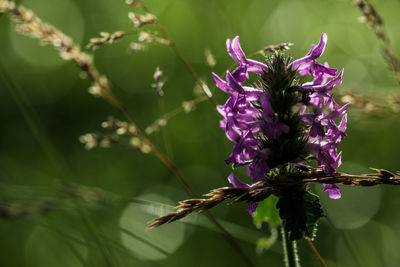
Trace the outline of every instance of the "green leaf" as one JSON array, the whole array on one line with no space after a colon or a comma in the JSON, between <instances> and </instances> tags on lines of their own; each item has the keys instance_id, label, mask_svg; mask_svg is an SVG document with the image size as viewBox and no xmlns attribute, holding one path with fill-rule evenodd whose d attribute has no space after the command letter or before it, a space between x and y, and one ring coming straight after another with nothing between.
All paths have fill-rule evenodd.
<instances>
[{"instance_id":1,"label":"green leaf","mask_svg":"<svg viewBox=\"0 0 400 267\"><path fill-rule=\"evenodd\" d=\"M278 239L278 232L277 228L275 228L271 227L270 230L271 231L270 236L261 238L258 239L256 249L259 254L269 249L275 244Z\"/></svg>"},{"instance_id":2,"label":"green leaf","mask_svg":"<svg viewBox=\"0 0 400 267\"><path fill-rule=\"evenodd\" d=\"M289 234L289 239L293 241L300 239L305 236L312 238L315 234L318 220L325 216L318 196L308 191L290 190L280 197L277 205L280 217L286 230Z\"/></svg>"},{"instance_id":3,"label":"green leaf","mask_svg":"<svg viewBox=\"0 0 400 267\"><path fill-rule=\"evenodd\" d=\"M262 223L265 222L269 223L274 228L280 225L281 224L281 220L277 209L276 206L278 202L278 197L272 195L267 198L258 204L256 211L253 214L253 218L257 228L261 228Z\"/></svg>"}]
</instances>

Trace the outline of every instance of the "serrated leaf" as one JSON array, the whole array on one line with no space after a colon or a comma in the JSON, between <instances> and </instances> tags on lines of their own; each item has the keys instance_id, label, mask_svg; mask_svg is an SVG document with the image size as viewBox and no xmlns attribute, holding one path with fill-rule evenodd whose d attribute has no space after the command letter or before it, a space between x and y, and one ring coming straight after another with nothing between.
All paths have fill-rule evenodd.
<instances>
[{"instance_id":1,"label":"serrated leaf","mask_svg":"<svg viewBox=\"0 0 400 267\"><path fill-rule=\"evenodd\" d=\"M289 235L289 239L293 241L300 239L305 236L312 238L316 231L317 223L319 219L325 216L318 196L308 191L302 191L292 190L287 192L278 199L277 207L279 210L279 214L285 228Z\"/></svg>"},{"instance_id":2,"label":"serrated leaf","mask_svg":"<svg viewBox=\"0 0 400 267\"><path fill-rule=\"evenodd\" d=\"M256 211L253 214L253 218L257 228L260 228L263 222L267 222L267 223L271 224L271 226L275 228L281 224L281 220L279 216L279 213L276 207L276 206L278 202L278 197L272 195L267 198L258 204Z\"/></svg>"}]
</instances>

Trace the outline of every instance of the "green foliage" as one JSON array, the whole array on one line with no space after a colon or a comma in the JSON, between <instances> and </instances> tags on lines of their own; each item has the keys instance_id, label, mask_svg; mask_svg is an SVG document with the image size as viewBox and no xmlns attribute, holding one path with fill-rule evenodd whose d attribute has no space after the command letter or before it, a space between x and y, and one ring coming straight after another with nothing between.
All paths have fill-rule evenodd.
<instances>
[{"instance_id":1,"label":"green foliage","mask_svg":"<svg viewBox=\"0 0 400 267\"><path fill-rule=\"evenodd\" d=\"M292 241L297 240L305 236L311 237L312 238L316 231L317 223L321 217L325 216L318 196L308 191L288 190L280 197L276 207L279 209L279 214L285 228L289 235L289 239Z\"/></svg>"},{"instance_id":2,"label":"green foliage","mask_svg":"<svg viewBox=\"0 0 400 267\"><path fill-rule=\"evenodd\" d=\"M258 204L256 211L253 214L254 223L256 224L257 228L261 228L262 222L266 222L270 224L272 228L276 228L277 227L281 224L281 220L279 216L278 209L277 211L276 205L278 202L278 197L272 195L267 198Z\"/></svg>"}]
</instances>

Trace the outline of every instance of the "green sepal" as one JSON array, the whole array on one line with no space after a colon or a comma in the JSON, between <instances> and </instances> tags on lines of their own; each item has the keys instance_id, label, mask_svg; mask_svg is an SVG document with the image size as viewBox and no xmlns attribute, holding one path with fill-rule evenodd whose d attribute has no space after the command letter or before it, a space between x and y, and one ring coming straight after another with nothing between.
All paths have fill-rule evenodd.
<instances>
[{"instance_id":1,"label":"green sepal","mask_svg":"<svg viewBox=\"0 0 400 267\"><path fill-rule=\"evenodd\" d=\"M276 206L278 202L279 198L274 195L271 195L258 204L256 211L253 214L254 223L255 223L257 228L261 228L263 222L266 222L270 224L272 228L276 228L277 227L281 224L281 220L279 216L279 213Z\"/></svg>"},{"instance_id":2,"label":"green sepal","mask_svg":"<svg viewBox=\"0 0 400 267\"><path fill-rule=\"evenodd\" d=\"M231 165L233 170L234 170L239 167L244 166L246 166L252 162L252 160L248 160L243 163L232 163L232 165Z\"/></svg>"},{"instance_id":3,"label":"green sepal","mask_svg":"<svg viewBox=\"0 0 400 267\"><path fill-rule=\"evenodd\" d=\"M308 191L292 190L288 190L282 195L280 197L276 207L279 209L279 215L282 220L284 226L289 235L289 239L292 241L300 239L306 236L311 238L315 235L317 228L317 224L320 218L324 217L325 215L318 196Z\"/></svg>"}]
</instances>

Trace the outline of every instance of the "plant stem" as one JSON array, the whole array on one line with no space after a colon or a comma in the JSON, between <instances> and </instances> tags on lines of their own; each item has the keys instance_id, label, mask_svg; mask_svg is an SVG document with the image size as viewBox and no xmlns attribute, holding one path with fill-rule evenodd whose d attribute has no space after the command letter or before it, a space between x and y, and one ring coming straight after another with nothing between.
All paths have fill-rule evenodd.
<instances>
[{"instance_id":1,"label":"plant stem","mask_svg":"<svg viewBox=\"0 0 400 267\"><path fill-rule=\"evenodd\" d=\"M318 251L315 247L310 239L311 238L305 237L305 239L312 250L313 252L316 256L320 263L322 267L327 267L326 263L324 261Z\"/></svg>"},{"instance_id":2,"label":"plant stem","mask_svg":"<svg viewBox=\"0 0 400 267\"><path fill-rule=\"evenodd\" d=\"M283 245L284 257L285 267L300 267L299 259L298 257L296 245L296 241L293 241L289 240L289 236L284 226L283 225L281 229L282 235L282 241Z\"/></svg>"},{"instance_id":3,"label":"plant stem","mask_svg":"<svg viewBox=\"0 0 400 267\"><path fill-rule=\"evenodd\" d=\"M214 106L217 106L217 103L213 96L208 93L205 85L201 80L198 75L194 70L193 68L188 62L176 45L168 33L164 26L157 21L154 24L159 31L163 36L163 37L169 41L169 45L174 52L184 65L197 84L202 88L205 93L210 101ZM148 13L152 13L150 11L144 3L140 0L139 1L140 5L143 10Z\"/></svg>"}]
</instances>

